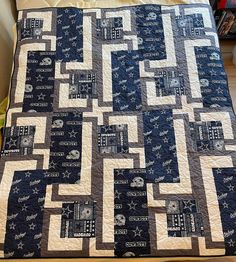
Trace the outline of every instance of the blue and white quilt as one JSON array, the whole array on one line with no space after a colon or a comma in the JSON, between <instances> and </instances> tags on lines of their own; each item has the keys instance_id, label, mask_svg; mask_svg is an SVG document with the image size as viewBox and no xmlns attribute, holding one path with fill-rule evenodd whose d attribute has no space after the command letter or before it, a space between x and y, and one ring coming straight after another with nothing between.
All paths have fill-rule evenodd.
<instances>
[{"instance_id":1,"label":"blue and white quilt","mask_svg":"<svg viewBox=\"0 0 236 262\"><path fill-rule=\"evenodd\" d=\"M233 255L236 251L236 162L235 119L211 9L209 5L203 4L175 5L170 6L148 4L115 8L80 9L76 7L32 9L19 12L17 41L11 87L9 108L7 112L0 166L0 256L12 258L43 257L78 257L187 256Z\"/></svg>"}]
</instances>

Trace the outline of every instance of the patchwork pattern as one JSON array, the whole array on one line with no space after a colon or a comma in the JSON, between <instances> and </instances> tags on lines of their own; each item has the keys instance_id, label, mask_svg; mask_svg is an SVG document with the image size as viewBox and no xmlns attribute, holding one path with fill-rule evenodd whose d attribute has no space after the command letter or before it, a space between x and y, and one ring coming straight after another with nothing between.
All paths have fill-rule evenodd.
<instances>
[{"instance_id":1,"label":"patchwork pattern","mask_svg":"<svg viewBox=\"0 0 236 262\"><path fill-rule=\"evenodd\" d=\"M140 77L138 67L140 57L137 52L127 52L122 51L118 52L114 52L112 55L112 70L113 102L113 111L135 111L141 110L142 106L141 95L141 90ZM129 76L125 79L122 79L123 74Z\"/></svg>"},{"instance_id":2,"label":"patchwork pattern","mask_svg":"<svg viewBox=\"0 0 236 262\"><path fill-rule=\"evenodd\" d=\"M127 256L139 256L146 255L150 254L150 239L148 231L149 231L149 222L147 204L146 182L145 179L146 171L141 169L126 169L122 170L115 170L114 173L115 178L114 182L115 210L115 216L114 220L115 226L115 253L118 257Z\"/></svg>"},{"instance_id":3,"label":"patchwork pattern","mask_svg":"<svg viewBox=\"0 0 236 262\"><path fill-rule=\"evenodd\" d=\"M164 182L178 182L179 180L178 166L176 149L174 129L173 126L173 116L171 110L154 110L152 111L148 111L143 114L144 133L144 137L145 157L146 161L147 177L148 181L157 183Z\"/></svg>"},{"instance_id":4,"label":"patchwork pattern","mask_svg":"<svg viewBox=\"0 0 236 262\"><path fill-rule=\"evenodd\" d=\"M236 244L236 236L234 227L235 223L236 216L235 207L235 179L236 172L235 168L220 168L216 169L213 169L213 172L219 205L220 210L224 236L226 249L226 255L234 255L236 247L235 242Z\"/></svg>"},{"instance_id":5,"label":"patchwork pattern","mask_svg":"<svg viewBox=\"0 0 236 262\"><path fill-rule=\"evenodd\" d=\"M175 201L171 200L172 201L166 201L167 214L167 218L168 234L171 237L176 237L203 236L204 234L202 215L203 214L199 213L197 205L195 200L186 200L178 201L180 200Z\"/></svg>"},{"instance_id":6,"label":"patchwork pattern","mask_svg":"<svg viewBox=\"0 0 236 262\"><path fill-rule=\"evenodd\" d=\"M174 95L178 96L185 95L186 91L185 92L184 80L183 76L181 73L174 71L163 71L159 73L155 80L156 86L156 90L157 96L163 96Z\"/></svg>"},{"instance_id":7,"label":"patchwork pattern","mask_svg":"<svg viewBox=\"0 0 236 262\"><path fill-rule=\"evenodd\" d=\"M165 47L164 34L162 18L161 13L161 7L157 5L144 5L142 6L138 6L135 11L136 11L136 20L137 32L139 52L142 60L146 59L153 60L157 60L166 58Z\"/></svg>"},{"instance_id":8,"label":"patchwork pattern","mask_svg":"<svg viewBox=\"0 0 236 262\"><path fill-rule=\"evenodd\" d=\"M75 61L82 62L83 60L83 11L79 9L73 8L65 8L63 9L58 9L57 12L57 38L56 59L60 61L65 62ZM76 35L72 32L77 32Z\"/></svg>"},{"instance_id":9,"label":"patchwork pattern","mask_svg":"<svg viewBox=\"0 0 236 262\"><path fill-rule=\"evenodd\" d=\"M95 98L97 97L96 86L96 75L92 73L84 74L86 73L82 73L80 74L75 74L71 75L71 79L69 91L69 97L70 99L81 98Z\"/></svg>"},{"instance_id":10,"label":"patchwork pattern","mask_svg":"<svg viewBox=\"0 0 236 262\"><path fill-rule=\"evenodd\" d=\"M82 119L82 114L75 112L67 112L63 113L54 113L52 118L51 139L50 151L49 168L47 176L52 178L52 183L74 183L78 182L80 178L81 160Z\"/></svg>"},{"instance_id":11,"label":"patchwork pattern","mask_svg":"<svg viewBox=\"0 0 236 262\"><path fill-rule=\"evenodd\" d=\"M213 121L209 122L200 122L190 123L190 126L191 136L194 142L194 149L198 151L206 151L217 150L222 151L224 148L224 136L223 132L222 123L219 121Z\"/></svg>"},{"instance_id":12,"label":"patchwork pattern","mask_svg":"<svg viewBox=\"0 0 236 262\"><path fill-rule=\"evenodd\" d=\"M196 36L200 36L205 34L204 25L203 19L201 14L192 14L194 15L189 15L177 16L176 19L177 24L178 28L178 33L179 31L180 36L187 37Z\"/></svg>"},{"instance_id":13,"label":"patchwork pattern","mask_svg":"<svg viewBox=\"0 0 236 262\"><path fill-rule=\"evenodd\" d=\"M122 17L114 17L116 18L101 19L97 19L96 21L97 37L102 40L112 40L119 39L123 37L123 22Z\"/></svg>"},{"instance_id":14,"label":"patchwork pattern","mask_svg":"<svg viewBox=\"0 0 236 262\"><path fill-rule=\"evenodd\" d=\"M227 78L225 73L223 69L223 65L220 53L218 49L214 47L195 47L195 51L198 71L201 90L203 101L204 106L209 107L231 106L231 100L227 86ZM208 71L205 70L206 66L208 69Z\"/></svg>"},{"instance_id":15,"label":"patchwork pattern","mask_svg":"<svg viewBox=\"0 0 236 262\"><path fill-rule=\"evenodd\" d=\"M0 257L19 258L38 257L113 257L218 256L235 254L236 239L235 234L235 150L235 118L227 85L227 80L221 59L211 7L205 4L167 5L145 4L112 8L80 8L70 7L24 10L19 12L18 35L8 112L6 117L0 164L0 208L1 212L0 235Z\"/></svg>"},{"instance_id":16,"label":"patchwork pattern","mask_svg":"<svg viewBox=\"0 0 236 262\"><path fill-rule=\"evenodd\" d=\"M4 130L4 135L3 146L2 155L25 155L32 154L33 150L34 137L35 133L35 126L15 126L11 127L6 127Z\"/></svg>"},{"instance_id":17,"label":"patchwork pattern","mask_svg":"<svg viewBox=\"0 0 236 262\"><path fill-rule=\"evenodd\" d=\"M85 202L83 203L63 203L62 211L61 230L61 238L78 238L91 237L95 237L95 218L96 220L95 211L95 203L93 202Z\"/></svg>"},{"instance_id":18,"label":"patchwork pattern","mask_svg":"<svg viewBox=\"0 0 236 262\"><path fill-rule=\"evenodd\" d=\"M128 153L128 134L127 125L113 125L109 126L99 126L98 129L98 144L99 152L103 154L106 153Z\"/></svg>"},{"instance_id":19,"label":"patchwork pattern","mask_svg":"<svg viewBox=\"0 0 236 262\"><path fill-rule=\"evenodd\" d=\"M53 110L54 85L55 61L55 52L30 51L28 54L27 65L26 78L24 98L23 108L23 112L49 112Z\"/></svg>"},{"instance_id":20,"label":"patchwork pattern","mask_svg":"<svg viewBox=\"0 0 236 262\"><path fill-rule=\"evenodd\" d=\"M19 24L19 38L20 40L29 39L40 39L42 35L43 29L43 20L41 19L32 18L28 18L26 19L22 19Z\"/></svg>"},{"instance_id":21,"label":"patchwork pattern","mask_svg":"<svg viewBox=\"0 0 236 262\"><path fill-rule=\"evenodd\" d=\"M8 212L6 228L7 228L5 239L5 256L14 258L21 257L39 257L40 255L42 236L42 223L44 207L44 195L46 184L43 174L39 169L34 171L15 172L9 196Z\"/></svg>"}]
</instances>

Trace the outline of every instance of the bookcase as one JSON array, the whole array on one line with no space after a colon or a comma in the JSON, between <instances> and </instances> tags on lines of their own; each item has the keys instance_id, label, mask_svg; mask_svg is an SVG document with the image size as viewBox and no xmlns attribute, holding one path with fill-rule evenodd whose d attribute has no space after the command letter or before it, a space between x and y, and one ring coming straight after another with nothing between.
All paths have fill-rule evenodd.
<instances>
[{"instance_id":1,"label":"bookcase","mask_svg":"<svg viewBox=\"0 0 236 262\"><path fill-rule=\"evenodd\" d=\"M220 40L227 39L235 39L235 44L236 42L236 0L210 0L210 3L212 7L215 20L218 33L219 37Z\"/></svg>"}]
</instances>

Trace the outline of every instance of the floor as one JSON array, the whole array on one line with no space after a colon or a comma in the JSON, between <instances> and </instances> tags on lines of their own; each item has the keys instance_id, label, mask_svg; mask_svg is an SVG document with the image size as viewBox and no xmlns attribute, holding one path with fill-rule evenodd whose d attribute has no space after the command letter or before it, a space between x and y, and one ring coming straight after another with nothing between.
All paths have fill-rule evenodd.
<instances>
[{"instance_id":1,"label":"floor","mask_svg":"<svg viewBox=\"0 0 236 262\"><path fill-rule=\"evenodd\" d=\"M233 48L236 44L236 40L224 40L226 41L221 41L220 46L221 44L221 50L223 54L224 61L225 67L226 72L227 72L229 84L230 92L233 102L235 113L236 111L236 67L232 62L232 50Z\"/></svg>"}]
</instances>

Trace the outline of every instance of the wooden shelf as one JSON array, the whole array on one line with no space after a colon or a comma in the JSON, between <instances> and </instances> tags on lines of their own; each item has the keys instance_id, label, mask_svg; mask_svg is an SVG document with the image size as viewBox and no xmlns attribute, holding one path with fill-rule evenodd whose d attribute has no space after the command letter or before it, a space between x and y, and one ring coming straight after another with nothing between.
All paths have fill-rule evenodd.
<instances>
[{"instance_id":1,"label":"wooden shelf","mask_svg":"<svg viewBox=\"0 0 236 262\"><path fill-rule=\"evenodd\" d=\"M227 40L231 39L232 40L236 39L236 33L228 33L227 35L223 36L221 36L218 34L220 40ZM213 8L212 6L212 10L214 11L219 10L223 10L221 11L226 10L231 10L234 14L236 17L236 8L219 8L221 9Z\"/></svg>"}]
</instances>

